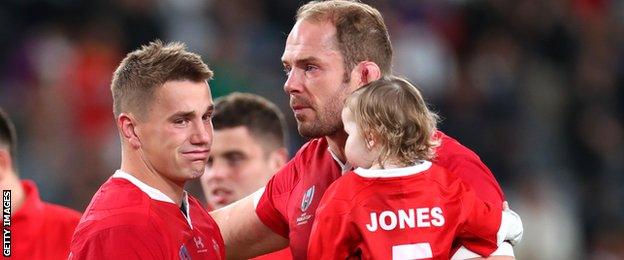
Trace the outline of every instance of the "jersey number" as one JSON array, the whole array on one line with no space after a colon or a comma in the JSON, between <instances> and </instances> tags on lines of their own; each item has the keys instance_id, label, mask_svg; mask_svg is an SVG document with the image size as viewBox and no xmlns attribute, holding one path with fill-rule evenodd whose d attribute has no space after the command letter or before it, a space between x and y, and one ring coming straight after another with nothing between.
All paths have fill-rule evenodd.
<instances>
[{"instance_id":1,"label":"jersey number","mask_svg":"<svg viewBox=\"0 0 624 260\"><path fill-rule=\"evenodd\" d=\"M429 243L417 243L413 244L409 244L395 245L392 248L392 260L401 260L424 259L429 259L433 257L431 247Z\"/></svg>"}]
</instances>

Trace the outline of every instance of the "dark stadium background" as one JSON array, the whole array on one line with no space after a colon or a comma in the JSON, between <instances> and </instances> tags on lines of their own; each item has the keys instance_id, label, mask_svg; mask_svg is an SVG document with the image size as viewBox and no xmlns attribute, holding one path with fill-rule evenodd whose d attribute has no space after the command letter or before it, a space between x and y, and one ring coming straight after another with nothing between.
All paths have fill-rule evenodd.
<instances>
[{"instance_id":1,"label":"dark stadium background","mask_svg":"<svg viewBox=\"0 0 624 260\"><path fill-rule=\"evenodd\" d=\"M462 0L382 1L367 1L381 10L389 27L395 51L395 70L420 86L432 107L443 116L440 128L477 152L497 176L513 208L524 218L525 239L515 250L519 259L624 259L624 1L611 0L507 0L495 1ZM101 1L51 0L1 0L0 8L0 105L12 115L19 129L19 165L21 177L35 179L44 198L82 211L99 185L119 167L119 143L112 116L109 85L112 72L125 53L156 38L186 42L190 50L201 54L216 73L216 78L210 83L215 97L237 90L258 93L278 103L289 117L291 153L301 144L282 87L285 78L279 61L286 35L294 22L293 16L301 1L283 0L256 1L252 0L129 0Z\"/></svg>"}]
</instances>

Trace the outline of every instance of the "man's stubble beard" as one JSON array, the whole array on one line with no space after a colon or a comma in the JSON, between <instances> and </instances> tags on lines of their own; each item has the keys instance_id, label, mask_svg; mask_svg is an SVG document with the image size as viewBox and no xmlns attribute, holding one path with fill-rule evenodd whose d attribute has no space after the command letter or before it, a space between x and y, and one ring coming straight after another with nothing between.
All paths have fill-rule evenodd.
<instances>
[{"instance_id":1,"label":"man's stubble beard","mask_svg":"<svg viewBox=\"0 0 624 260\"><path fill-rule=\"evenodd\" d=\"M341 118L342 109L346 98L349 93L344 93L348 91L348 86L344 86L344 92L332 97L325 107L319 108L315 108L316 118L311 122L301 122L297 120L298 131L301 136L308 138L317 138L334 135L336 133L343 130L343 124Z\"/></svg>"}]
</instances>

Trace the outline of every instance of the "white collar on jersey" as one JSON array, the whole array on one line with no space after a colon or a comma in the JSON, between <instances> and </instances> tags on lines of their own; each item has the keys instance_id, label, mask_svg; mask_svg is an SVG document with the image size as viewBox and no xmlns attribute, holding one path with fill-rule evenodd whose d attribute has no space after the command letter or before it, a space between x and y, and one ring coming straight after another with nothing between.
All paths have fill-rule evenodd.
<instances>
[{"instance_id":1,"label":"white collar on jersey","mask_svg":"<svg viewBox=\"0 0 624 260\"><path fill-rule=\"evenodd\" d=\"M341 173L344 174L349 171L353 168L348 162L344 163L338 158L332 150L329 147L327 148L333 159L337 162L341 169Z\"/></svg>"},{"instance_id":2,"label":"white collar on jersey","mask_svg":"<svg viewBox=\"0 0 624 260\"><path fill-rule=\"evenodd\" d=\"M119 169L113 174L112 178L121 178L127 180L136 186L142 191L146 194L152 199L159 201L171 203L175 204L175 202L161 191L141 181L132 175ZM182 203L186 212L185 217L190 227L192 228L192 225L190 217L190 206L188 200L188 195L186 191L183 191Z\"/></svg>"},{"instance_id":3,"label":"white collar on jersey","mask_svg":"<svg viewBox=\"0 0 624 260\"><path fill-rule=\"evenodd\" d=\"M128 173L121 170L117 170L111 178L120 178L128 180L149 196L152 199L164 202L175 203L174 201L158 189L152 187L138 179L132 175ZM188 206L187 195L185 190L184 192L183 199L182 203L186 203Z\"/></svg>"},{"instance_id":4,"label":"white collar on jersey","mask_svg":"<svg viewBox=\"0 0 624 260\"><path fill-rule=\"evenodd\" d=\"M400 168L386 169L370 169L358 168L353 171L361 177L370 178L378 178L399 177L413 175L418 174L429 169L431 167L432 163L428 161L423 160L418 162L413 166Z\"/></svg>"}]
</instances>

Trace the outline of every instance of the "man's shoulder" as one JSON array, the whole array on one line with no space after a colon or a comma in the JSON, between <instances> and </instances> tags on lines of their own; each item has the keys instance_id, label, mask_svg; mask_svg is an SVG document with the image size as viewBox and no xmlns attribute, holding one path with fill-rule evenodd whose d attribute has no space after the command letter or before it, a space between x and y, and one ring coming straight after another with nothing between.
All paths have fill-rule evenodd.
<instances>
[{"instance_id":1,"label":"man's shoulder","mask_svg":"<svg viewBox=\"0 0 624 260\"><path fill-rule=\"evenodd\" d=\"M501 203L504 199L504 195L498 183L489 168L484 164L476 153L461 144L456 140L438 130L435 136L441 140L441 144L436 151L436 156L433 162L453 173L458 175L462 181L463 181L475 190L478 196L482 199L496 204Z\"/></svg>"},{"instance_id":2,"label":"man's shoulder","mask_svg":"<svg viewBox=\"0 0 624 260\"><path fill-rule=\"evenodd\" d=\"M98 230L110 228L117 226L143 226L147 224L150 213L150 198L139 189L127 180L119 178L111 178L104 183L96 193L83 215L76 232L97 232Z\"/></svg>"},{"instance_id":3,"label":"man's shoulder","mask_svg":"<svg viewBox=\"0 0 624 260\"><path fill-rule=\"evenodd\" d=\"M439 164L446 168L445 166L450 163L455 162L458 157L467 160L474 160L479 162L481 161L477 154L465 146L455 139L451 137L440 131L437 131L435 135L441 142L440 146L437 148L435 161Z\"/></svg>"},{"instance_id":4,"label":"man's shoulder","mask_svg":"<svg viewBox=\"0 0 624 260\"><path fill-rule=\"evenodd\" d=\"M462 181L459 175L436 163L432 163L431 167L427 171L423 172L427 178L426 180L435 182L439 185L446 186L457 183Z\"/></svg>"},{"instance_id":5,"label":"man's shoulder","mask_svg":"<svg viewBox=\"0 0 624 260\"><path fill-rule=\"evenodd\" d=\"M133 259L139 257L149 259L163 259L167 248L167 241L168 237L163 235L162 231L149 224L141 225L137 223L132 224L128 224L128 221L121 221L109 226L110 222L102 223L91 228L77 229L73 236L70 248L71 255L69 259L111 259L119 257L122 259Z\"/></svg>"},{"instance_id":6,"label":"man's shoulder","mask_svg":"<svg viewBox=\"0 0 624 260\"><path fill-rule=\"evenodd\" d=\"M325 179L329 176L335 175L336 170L339 174L340 170L329 151L328 144L325 138L317 138L309 141L300 148L295 155L274 177L274 179L279 179L278 183L291 183L286 186L290 187L302 179L307 179L311 178L316 179Z\"/></svg>"},{"instance_id":7,"label":"man's shoulder","mask_svg":"<svg viewBox=\"0 0 624 260\"><path fill-rule=\"evenodd\" d=\"M300 161L307 162L314 160L318 161L319 160L323 161L331 159L328 149L328 144L325 138L315 138L305 143L297 152L294 157L296 159Z\"/></svg>"},{"instance_id":8,"label":"man's shoulder","mask_svg":"<svg viewBox=\"0 0 624 260\"><path fill-rule=\"evenodd\" d=\"M149 206L150 198L134 184L127 180L122 178L109 178L100 188L93 197L92 201L86 211L96 211L104 213L102 214L113 213L119 211L123 212L123 211L136 208L148 208Z\"/></svg>"}]
</instances>

